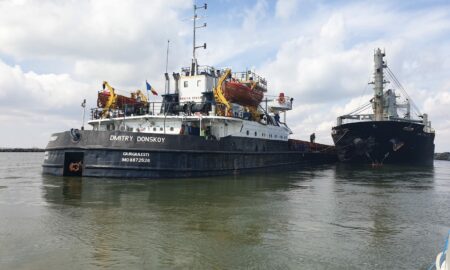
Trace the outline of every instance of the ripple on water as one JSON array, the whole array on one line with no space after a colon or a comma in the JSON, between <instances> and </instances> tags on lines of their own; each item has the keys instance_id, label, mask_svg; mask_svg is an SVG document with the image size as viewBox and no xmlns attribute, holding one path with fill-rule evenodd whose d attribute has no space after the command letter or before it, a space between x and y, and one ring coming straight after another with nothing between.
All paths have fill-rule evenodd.
<instances>
[{"instance_id":1,"label":"ripple on water","mask_svg":"<svg viewBox=\"0 0 450 270\"><path fill-rule=\"evenodd\" d=\"M15 176L7 176L0 178L0 179L9 180L19 179L23 177Z\"/></svg>"},{"instance_id":2,"label":"ripple on water","mask_svg":"<svg viewBox=\"0 0 450 270\"><path fill-rule=\"evenodd\" d=\"M225 177L219 179L179 179L152 181L92 178L78 179L42 176L40 167L42 155L20 154L3 160L4 166L12 169L0 170L1 184L1 199L6 203L0 203L0 252L8 261L0 259L0 269L25 269L29 268L52 269L69 262L73 268L216 269L252 268L259 269L357 269L363 266L369 269L409 269L423 269L433 261L450 226L450 213L445 206L450 205L450 163L438 163L434 170L404 169L392 167L377 169L336 166L304 169L297 171L266 175L248 175ZM38 258L46 258L37 265L33 265Z\"/></svg>"}]
</instances>

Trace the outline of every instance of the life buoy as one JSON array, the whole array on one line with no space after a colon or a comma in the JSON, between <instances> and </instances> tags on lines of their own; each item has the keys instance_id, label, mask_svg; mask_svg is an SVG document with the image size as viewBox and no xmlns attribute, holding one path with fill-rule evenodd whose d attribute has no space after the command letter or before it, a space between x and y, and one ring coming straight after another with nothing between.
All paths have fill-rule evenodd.
<instances>
[{"instance_id":1,"label":"life buoy","mask_svg":"<svg viewBox=\"0 0 450 270\"><path fill-rule=\"evenodd\" d=\"M82 162L75 163L77 162L74 162L70 163L69 167L69 171L73 172L77 172L79 171L81 167L80 164Z\"/></svg>"},{"instance_id":2,"label":"life buoy","mask_svg":"<svg viewBox=\"0 0 450 270\"><path fill-rule=\"evenodd\" d=\"M284 104L285 102L285 98L284 93L280 93L279 96L278 100L279 104Z\"/></svg>"}]
</instances>

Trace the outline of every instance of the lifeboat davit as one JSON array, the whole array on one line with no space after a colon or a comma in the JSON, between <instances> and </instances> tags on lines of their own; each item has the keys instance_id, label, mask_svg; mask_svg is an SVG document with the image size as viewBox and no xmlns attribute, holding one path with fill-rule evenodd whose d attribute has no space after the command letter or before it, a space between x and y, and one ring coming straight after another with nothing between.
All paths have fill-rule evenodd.
<instances>
[{"instance_id":1,"label":"lifeboat davit","mask_svg":"<svg viewBox=\"0 0 450 270\"><path fill-rule=\"evenodd\" d=\"M228 102L234 103L245 106L257 107L262 100L264 96L263 91L256 87L253 89L245 84L241 83L238 81L224 81L223 93Z\"/></svg>"}]
</instances>

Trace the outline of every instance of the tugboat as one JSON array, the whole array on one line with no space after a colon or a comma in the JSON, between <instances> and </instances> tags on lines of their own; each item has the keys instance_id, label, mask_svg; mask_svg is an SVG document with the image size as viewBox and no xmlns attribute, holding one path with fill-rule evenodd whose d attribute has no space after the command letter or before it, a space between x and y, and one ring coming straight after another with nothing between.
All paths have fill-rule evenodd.
<instances>
[{"instance_id":1,"label":"tugboat","mask_svg":"<svg viewBox=\"0 0 450 270\"><path fill-rule=\"evenodd\" d=\"M336 126L332 128L332 137L335 145L339 160L343 162L354 163L369 163L375 166L386 164L399 164L432 165L434 158L434 144L435 132L432 128L427 114L421 114L400 83L384 61L385 53L378 49L374 52L374 81L370 83L374 85L374 96L368 104L362 106L351 113L338 117ZM384 79L385 71L394 84L403 92L403 96L397 96L394 89L384 90L384 85L389 82ZM413 118L411 114L411 106L412 104L418 118ZM374 113L361 114L361 112L371 107ZM405 98L403 104L396 101L401 97ZM399 116L399 110L403 110L404 114Z\"/></svg>"},{"instance_id":2,"label":"tugboat","mask_svg":"<svg viewBox=\"0 0 450 270\"><path fill-rule=\"evenodd\" d=\"M292 132L286 123L286 112L292 109L293 99L281 93L272 97L265 95L267 88L266 80L252 71L234 72L229 69L218 69L208 66L200 66L197 61L196 50L207 46L196 46L195 39L197 9L206 8L206 4L201 7L194 6L194 36L192 64L188 67L182 68L180 73L165 74L166 89L161 102L152 102L140 91L133 92L130 97L120 95L105 81L102 89L98 94L97 107L91 110L91 120L87 122L93 130L74 129L52 135L46 149L43 167L43 174L73 176L144 178L191 177L221 175L283 167L296 167L303 164L319 164L334 162L336 158L334 147L330 146L297 140L289 139ZM174 91L170 90L171 80L173 76ZM154 90L148 83L147 90Z\"/></svg>"}]
</instances>

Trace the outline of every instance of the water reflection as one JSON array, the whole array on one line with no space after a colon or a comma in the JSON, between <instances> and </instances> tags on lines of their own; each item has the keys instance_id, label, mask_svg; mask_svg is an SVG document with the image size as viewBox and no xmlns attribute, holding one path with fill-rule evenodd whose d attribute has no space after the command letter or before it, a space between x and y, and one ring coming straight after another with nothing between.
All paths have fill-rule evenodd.
<instances>
[{"instance_id":1,"label":"water reflection","mask_svg":"<svg viewBox=\"0 0 450 270\"><path fill-rule=\"evenodd\" d=\"M396 165L384 165L381 167L372 167L368 165L352 164L344 164L340 163L335 165L335 177L337 180L354 181L371 181L375 184L382 182L402 181L415 182L424 182L433 181L434 175L434 167L425 166L427 167L408 166Z\"/></svg>"},{"instance_id":2,"label":"water reflection","mask_svg":"<svg viewBox=\"0 0 450 270\"><path fill-rule=\"evenodd\" d=\"M337 202L341 207L335 207L333 225L340 227L337 231L352 234L360 234L360 240L364 239L368 244L358 251L363 256L367 256L367 252L377 252L381 254L388 252L395 254L399 253L397 243L408 234L421 234L421 228L414 228L412 233L409 225L411 220L420 219L424 221L430 218L428 210L434 204L425 191L434 189L434 169L429 167L384 166L377 168L361 165L337 164L335 172L335 194Z\"/></svg>"},{"instance_id":3,"label":"water reflection","mask_svg":"<svg viewBox=\"0 0 450 270\"><path fill-rule=\"evenodd\" d=\"M422 245L412 252L410 248L401 248L402 244L411 245L424 238L422 233L436 230L427 221L437 219L429 210L448 201L448 197L429 196L436 191L434 169L389 167L377 168L333 165L260 175L243 175L208 179L130 180L91 178L64 178L43 176L42 195L52 218L48 222L49 229L71 247L88 266L111 268L193 268L197 269L226 268L270 268L297 269L299 265L306 269L324 268L345 269L357 268L363 259L369 269L389 269L393 261L416 254L426 254L428 245ZM445 223L449 213L441 212L441 222ZM404 268L417 266L412 262Z\"/></svg>"},{"instance_id":4,"label":"water reflection","mask_svg":"<svg viewBox=\"0 0 450 270\"><path fill-rule=\"evenodd\" d=\"M141 180L125 180L86 178L82 179L70 178L57 178L44 176L43 196L57 216L61 218L55 229L63 235L70 231L79 238L79 244L92 247L91 259L93 264L108 267L123 263L124 256L133 264L143 251L151 255L144 261L155 267L168 266L182 267L195 265L201 261L200 268L226 268L230 266L229 257L235 257L245 250L251 258L262 256L257 250L264 247L268 237L287 230L287 226L290 222L284 202L289 201L287 191L303 188L301 182L310 180L316 175L314 171L303 171L293 178L291 174L256 175L225 177L214 179L178 179L149 181ZM246 263L244 256L235 262L237 266ZM207 264L211 258L215 258L211 264ZM258 259L252 262L258 265ZM283 245L290 245L287 240Z\"/></svg>"},{"instance_id":5,"label":"water reflection","mask_svg":"<svg viewBox=\"0 0 450 270\"><path fill-rule=\"evenodd\" d=\"M82 190L82 181L79 180L81 179L75 178L71 178L65 177L67 178L63 178L63 191L62 189L63 198L68 202L72 202L81 200Z\"/></svg>"}]
</instances>

